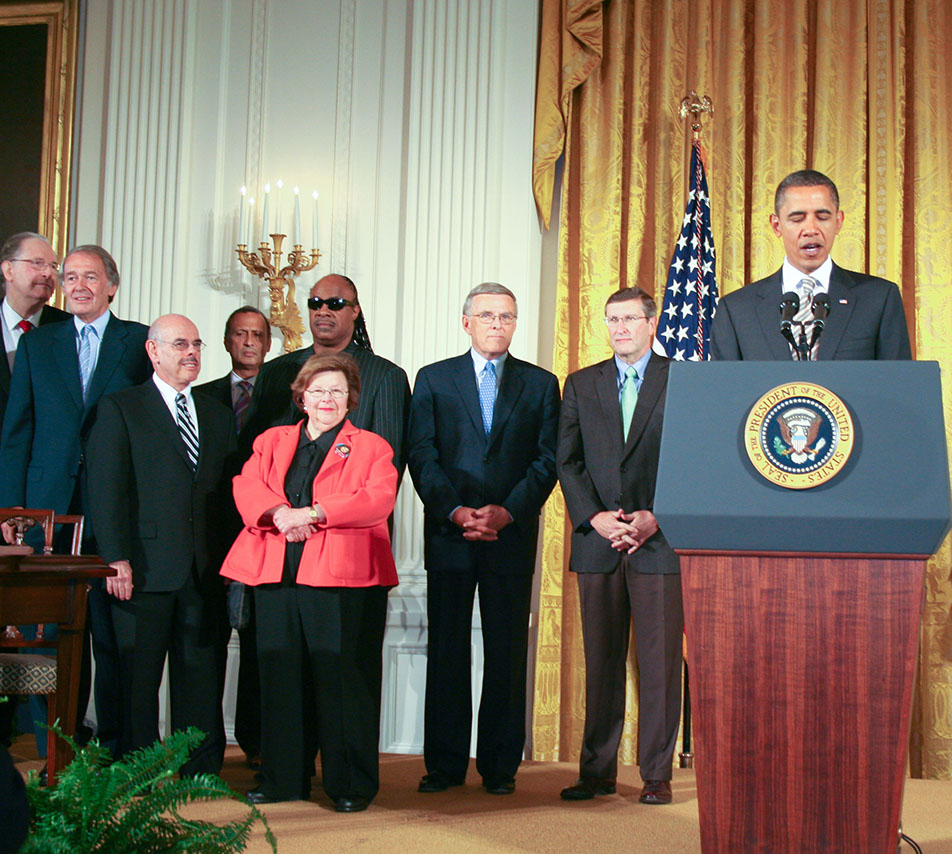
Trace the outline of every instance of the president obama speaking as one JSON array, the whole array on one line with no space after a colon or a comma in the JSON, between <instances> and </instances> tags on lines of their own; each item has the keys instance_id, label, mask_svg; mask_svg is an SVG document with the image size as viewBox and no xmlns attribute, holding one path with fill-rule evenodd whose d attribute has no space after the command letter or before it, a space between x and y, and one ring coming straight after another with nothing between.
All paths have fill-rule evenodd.
<instances>
[{"instance_id":1,"label":"president obama speaking","mask_svg":"<svg viewBox=\"0 0 952 854\"><path fill-rule=\"evenodd\" d=\"M862 273L845 270L831 261L830 252L844 221L837 188L829 177L812 169L790 173L776 189L774 213L770 215L771 228L784 245L785 258L780 271L721 298L711 327L711 353L714 360L895 360L911 358L910 342L900 292L894 283ZM788 332L781 332L782 322Z\"/></svg>"}]
</instances>

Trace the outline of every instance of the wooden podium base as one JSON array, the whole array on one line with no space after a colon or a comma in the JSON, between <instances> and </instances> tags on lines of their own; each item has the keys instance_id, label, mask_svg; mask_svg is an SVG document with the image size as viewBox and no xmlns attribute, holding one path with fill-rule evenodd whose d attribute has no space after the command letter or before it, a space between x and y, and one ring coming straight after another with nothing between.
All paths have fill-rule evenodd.
<instances>
[{"instance_id":1,"label":"wooden podium base","mask_svg":"<svg viewBox=\"0 0 952 854\"><path fill-rule=\"evenodd\" d=\"M897 851L926 556L917 555L811 555L680 551L696 745L695 749L702 847L703 852L879 852L893 854Z\"/></svg>"}]
</instances>

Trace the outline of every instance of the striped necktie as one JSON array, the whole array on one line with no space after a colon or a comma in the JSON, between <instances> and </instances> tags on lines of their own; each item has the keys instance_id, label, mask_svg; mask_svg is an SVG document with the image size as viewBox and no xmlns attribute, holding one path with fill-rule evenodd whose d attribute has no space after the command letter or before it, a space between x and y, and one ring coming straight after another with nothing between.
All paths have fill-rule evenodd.
<instances>
[{"instance_id":1,"label":"striped necktie","mask_svg":"<svg viewBox=\"0 0 952 854\"><path fill-rule=\"evenodd\" d=\"M233 406L236 422L236 428L239 433L243 427L248 411L253 387L251 382L247 380L241 380L236 384L238 388L237 396Z\"/></svg>"},{"instance_id":2,"label":"striped necktie","mask_svg":"<svg viewBox=\"0 0 952 854\"><path fill-rule=\"evenodd\" d=\"M91 324L87 324L82 327L80 334L80 344L78 358L83 400L85 402L87 395L89 383L92 371L92 358L90 336L95 333Z\"/></svg>"},{"instance_id":3,"label":"striped necktie","mask_svg":"<svg viewBox=\"0 0 952 854\"><path fill-rule=\"evenodd\" d=\"M180 434L185 444L191 467L193 471L197 468L199 449L197 434L188 408L186 404L186 396L180 392L175 396L176 410L176 418Z\"/></svg>"}]
</instances>

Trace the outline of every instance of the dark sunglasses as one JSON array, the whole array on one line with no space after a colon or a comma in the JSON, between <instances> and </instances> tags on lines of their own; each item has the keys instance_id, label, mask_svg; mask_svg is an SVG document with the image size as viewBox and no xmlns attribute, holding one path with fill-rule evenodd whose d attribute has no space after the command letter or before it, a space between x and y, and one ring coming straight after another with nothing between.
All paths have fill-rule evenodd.
<instances>
[{"instance_id":1,"label":"dark sunglasses","mask_svg":"<svg viewBox=\"0 0 952 854\"><path fill-rule=\"evenodd\" d=\"M347 306L353 307L357 305L357 300L350 301L338 296L325 299L318 297L309 297L307 304L309 309L318 310L325 305L329 310L336 312Z\"/></svg>"}]
</instances>

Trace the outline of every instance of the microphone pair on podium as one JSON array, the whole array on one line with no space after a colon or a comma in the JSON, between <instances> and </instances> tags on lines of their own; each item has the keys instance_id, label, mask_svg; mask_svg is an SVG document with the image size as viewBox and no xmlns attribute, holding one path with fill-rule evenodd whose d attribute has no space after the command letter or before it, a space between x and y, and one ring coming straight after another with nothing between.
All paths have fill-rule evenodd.
<instances>
[{"instance_id":1,"label":"microphone pair on podium","mask_svg":"<svg viewBox=\"0 0 952 854\"><path fill-rule=\"evenodd\" d=\"M823 331L831 306L828 295L822 292L815 294L812 299L813 327L811 339L807 342L804 322L799 324L799 337L795 338L792 329L794 318L800 309L800 299L797 293L791 291L783 294L779 307L781 315L780 330L792 347L797 360L811 361L811 354Z\"/></svg>"}]
</instances>

